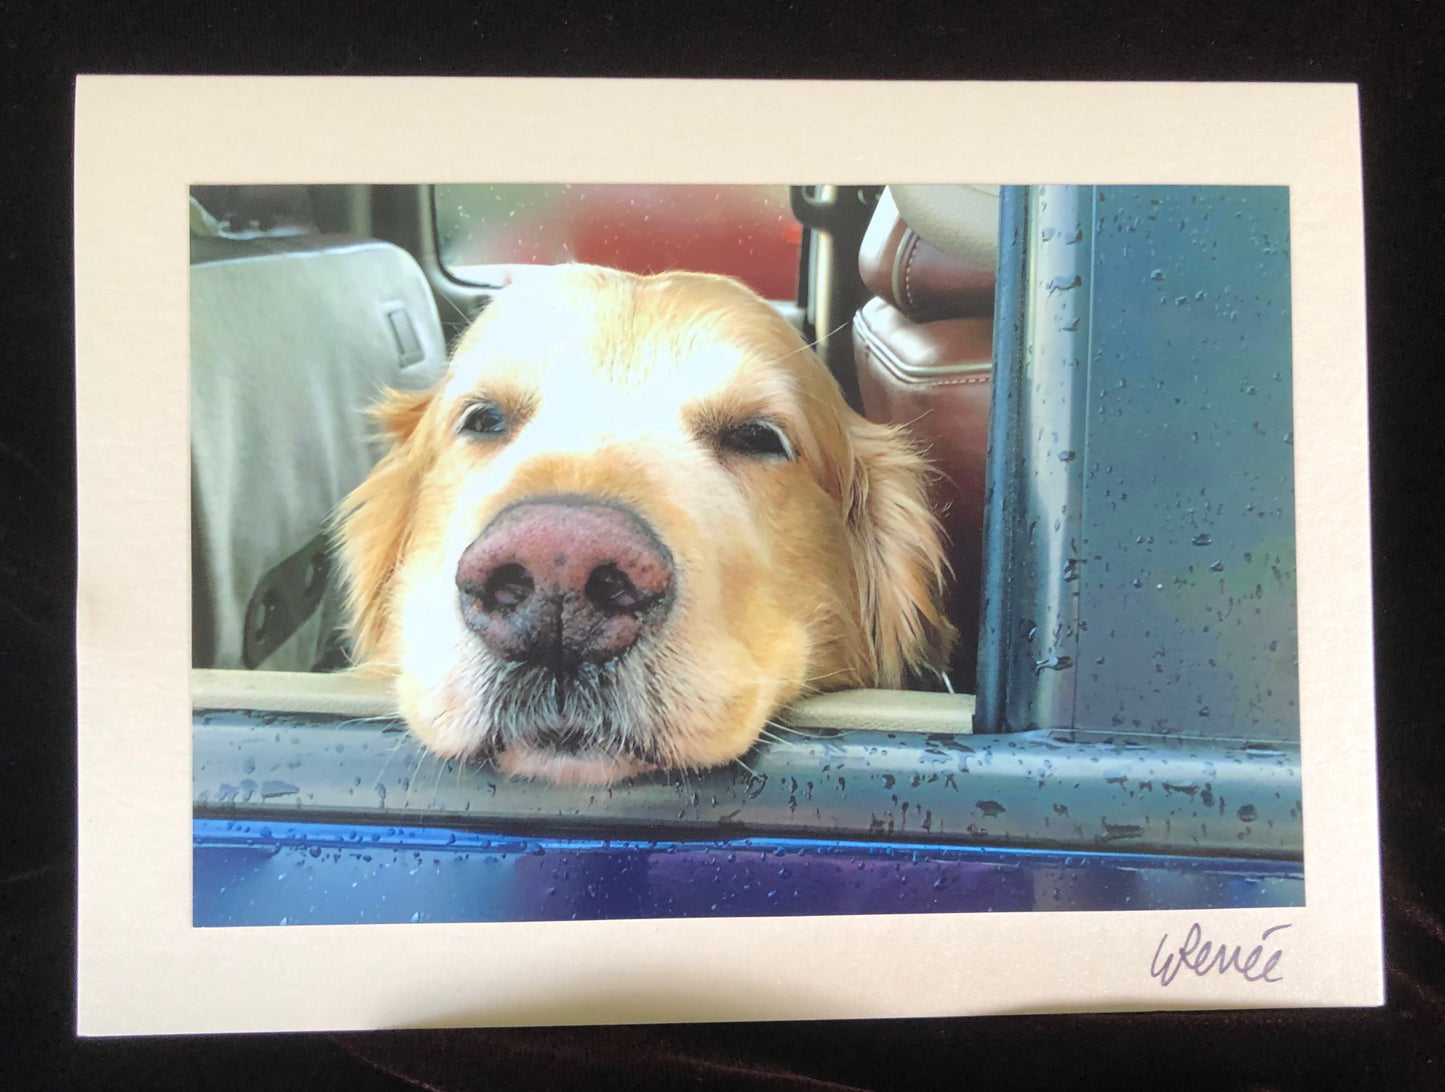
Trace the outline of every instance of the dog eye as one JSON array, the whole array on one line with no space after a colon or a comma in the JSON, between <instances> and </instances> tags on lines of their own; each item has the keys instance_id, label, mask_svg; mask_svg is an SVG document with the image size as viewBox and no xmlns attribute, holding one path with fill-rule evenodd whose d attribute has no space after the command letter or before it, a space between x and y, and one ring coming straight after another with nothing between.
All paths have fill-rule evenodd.
<instances>
[{"instance_id":1,"label":"dog eye","mask_svg":"<svg viewBox=\"0 0 1445 1092\"><path fill-rule=\"evenodd\" d=\"M718 444L721 450L733 453L757 457L770 457L792 459L794 455L792 447L784 433L777 426L762 420L752 420L723 429L718 435Z\"/></svg>"},{"instance_id":2,"label":"dog eye","mask_svg":"<svg viewBox=\"0 0 1445 1092\"><path fill-rule=\"evenodd\" d=\"M500 407L492 402L476 404L467 410L459 425L459 432L490 436L500 435L507 431L508 423L506 415Z\"/></svg>"}]
</instances>

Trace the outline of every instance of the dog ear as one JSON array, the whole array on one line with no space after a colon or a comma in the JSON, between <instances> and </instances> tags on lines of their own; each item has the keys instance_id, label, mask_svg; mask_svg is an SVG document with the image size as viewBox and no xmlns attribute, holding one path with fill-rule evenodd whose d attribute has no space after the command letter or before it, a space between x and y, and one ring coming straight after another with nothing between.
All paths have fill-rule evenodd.
<instances>
[{"instance_id":1,"label":"dog ear","mask_svg":"<svg viewBox=\"0 0 1445 1092\"><path fill-rule=\"evenodd\" d=\"M847 526L860 599L861 614L874 661L875 685L885 688L900 687L908 668L945 669L957 633L944 614L942 601L948 565L941 540L941 530L926 500L926 483L932 471L904 430L859 419L848 430L852 452L851 487L845 496L848 504Z\"/></svg>"},{"instance_id":2,"label":"dog ear","mask_svg":"<svg viewBox=\"0 0 1445 1092\"><path fill-rule=\"evenodd\" d=\"M393 577L410 533L423 452L422 445L414 440L418 426L435 392L387 392L369 414L388 448L366 479L343 500L332 527L347 595L349 627L355 661L362 665L377 654L384 642L388 620L387 602Z\"/></svg>"},{"instance_id":3,"label":"dog ear","mask_svg":"<svg viewBox=\"0 0 1445 1092\"><path fill-rule=\"evenodd\" d=\"M385 390L378 402L368 410L368 416L378 425L381 436L394 449L406 443L411 437L437 392L435 388L416 391Z\"/></svg>"}]
</instances>

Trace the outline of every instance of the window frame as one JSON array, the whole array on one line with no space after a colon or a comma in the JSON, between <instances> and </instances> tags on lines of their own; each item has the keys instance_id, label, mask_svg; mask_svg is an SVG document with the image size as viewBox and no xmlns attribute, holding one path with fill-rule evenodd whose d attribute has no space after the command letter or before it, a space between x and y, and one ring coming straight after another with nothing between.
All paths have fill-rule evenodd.
<instances>
[{"instance_id":1,"label":"window frame","mask_svg":"<svg viewBox=\"0 0 1445 1092\"><path fill-rule=\"evenodd\" d=\"M432 757L397 718L386 684L348 677L216 671L195 673L193 803L197 816L419 826L484 825L501 831L587 831L601 836L846 838L1082 851L1112 851L1296 859L1303 847L1298 748L1244 740L1161 739L1150 735L1054 731L976 735L966 730L975 705L971 696L864 689L804 700L783 713L767 735L735 763L712 770L659 773L603 788L508 780L487 766Z\"/></svg>"}]
</instances>

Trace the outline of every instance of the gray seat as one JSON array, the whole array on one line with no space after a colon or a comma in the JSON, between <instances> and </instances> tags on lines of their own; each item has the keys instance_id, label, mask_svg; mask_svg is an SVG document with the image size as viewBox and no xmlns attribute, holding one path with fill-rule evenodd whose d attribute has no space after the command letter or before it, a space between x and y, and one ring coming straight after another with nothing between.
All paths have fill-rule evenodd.
<instances>
[{"instance_id":1,"label":"gray seat","mask_svg":"<svg viewBox=\"0 0 1445 1092\"><path fill-rule=\"evenodd\" d=\"M365 410L384 387L415 388L433 384L445 372L445 344L429 284L412 258L397 246L371 240L317 234L240 240L222 237L214 222L192 201L191 372L193 591L193 666L312 671L345 662L340 649L341 597L326 530L338 502L366 476L379 454Z\"/></svg>"}]
</instances>

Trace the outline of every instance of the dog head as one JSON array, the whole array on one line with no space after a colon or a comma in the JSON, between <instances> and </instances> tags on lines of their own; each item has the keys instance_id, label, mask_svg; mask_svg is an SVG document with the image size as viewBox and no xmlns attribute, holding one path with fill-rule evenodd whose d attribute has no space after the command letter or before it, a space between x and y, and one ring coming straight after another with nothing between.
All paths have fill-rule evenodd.
<instances>
[{"instance_id":1,"label":"dog head","mask_svg":"<svg viewBox=\"0 0 1445 1092\"><path fill-rule=\"evenodd\" d=\"M372 670L394 675L402 714L422 741L442 756L489 756L507 773L575 783L608 783L653 768L700 768L725 763L747 751L776 710L808 692L862 686L897 687L909 668L943 668L954 635L939 606L945 562L924 494L925 463L900 431L868 422L847 408L832 377L776 310L734 280L701 274L639 276L582 265L537 271L501 291L458 344L447 377L431 392L390 395L375 411L391 449L343 507L338 537L358 659Z\"/></svg>"}]
</instances>

